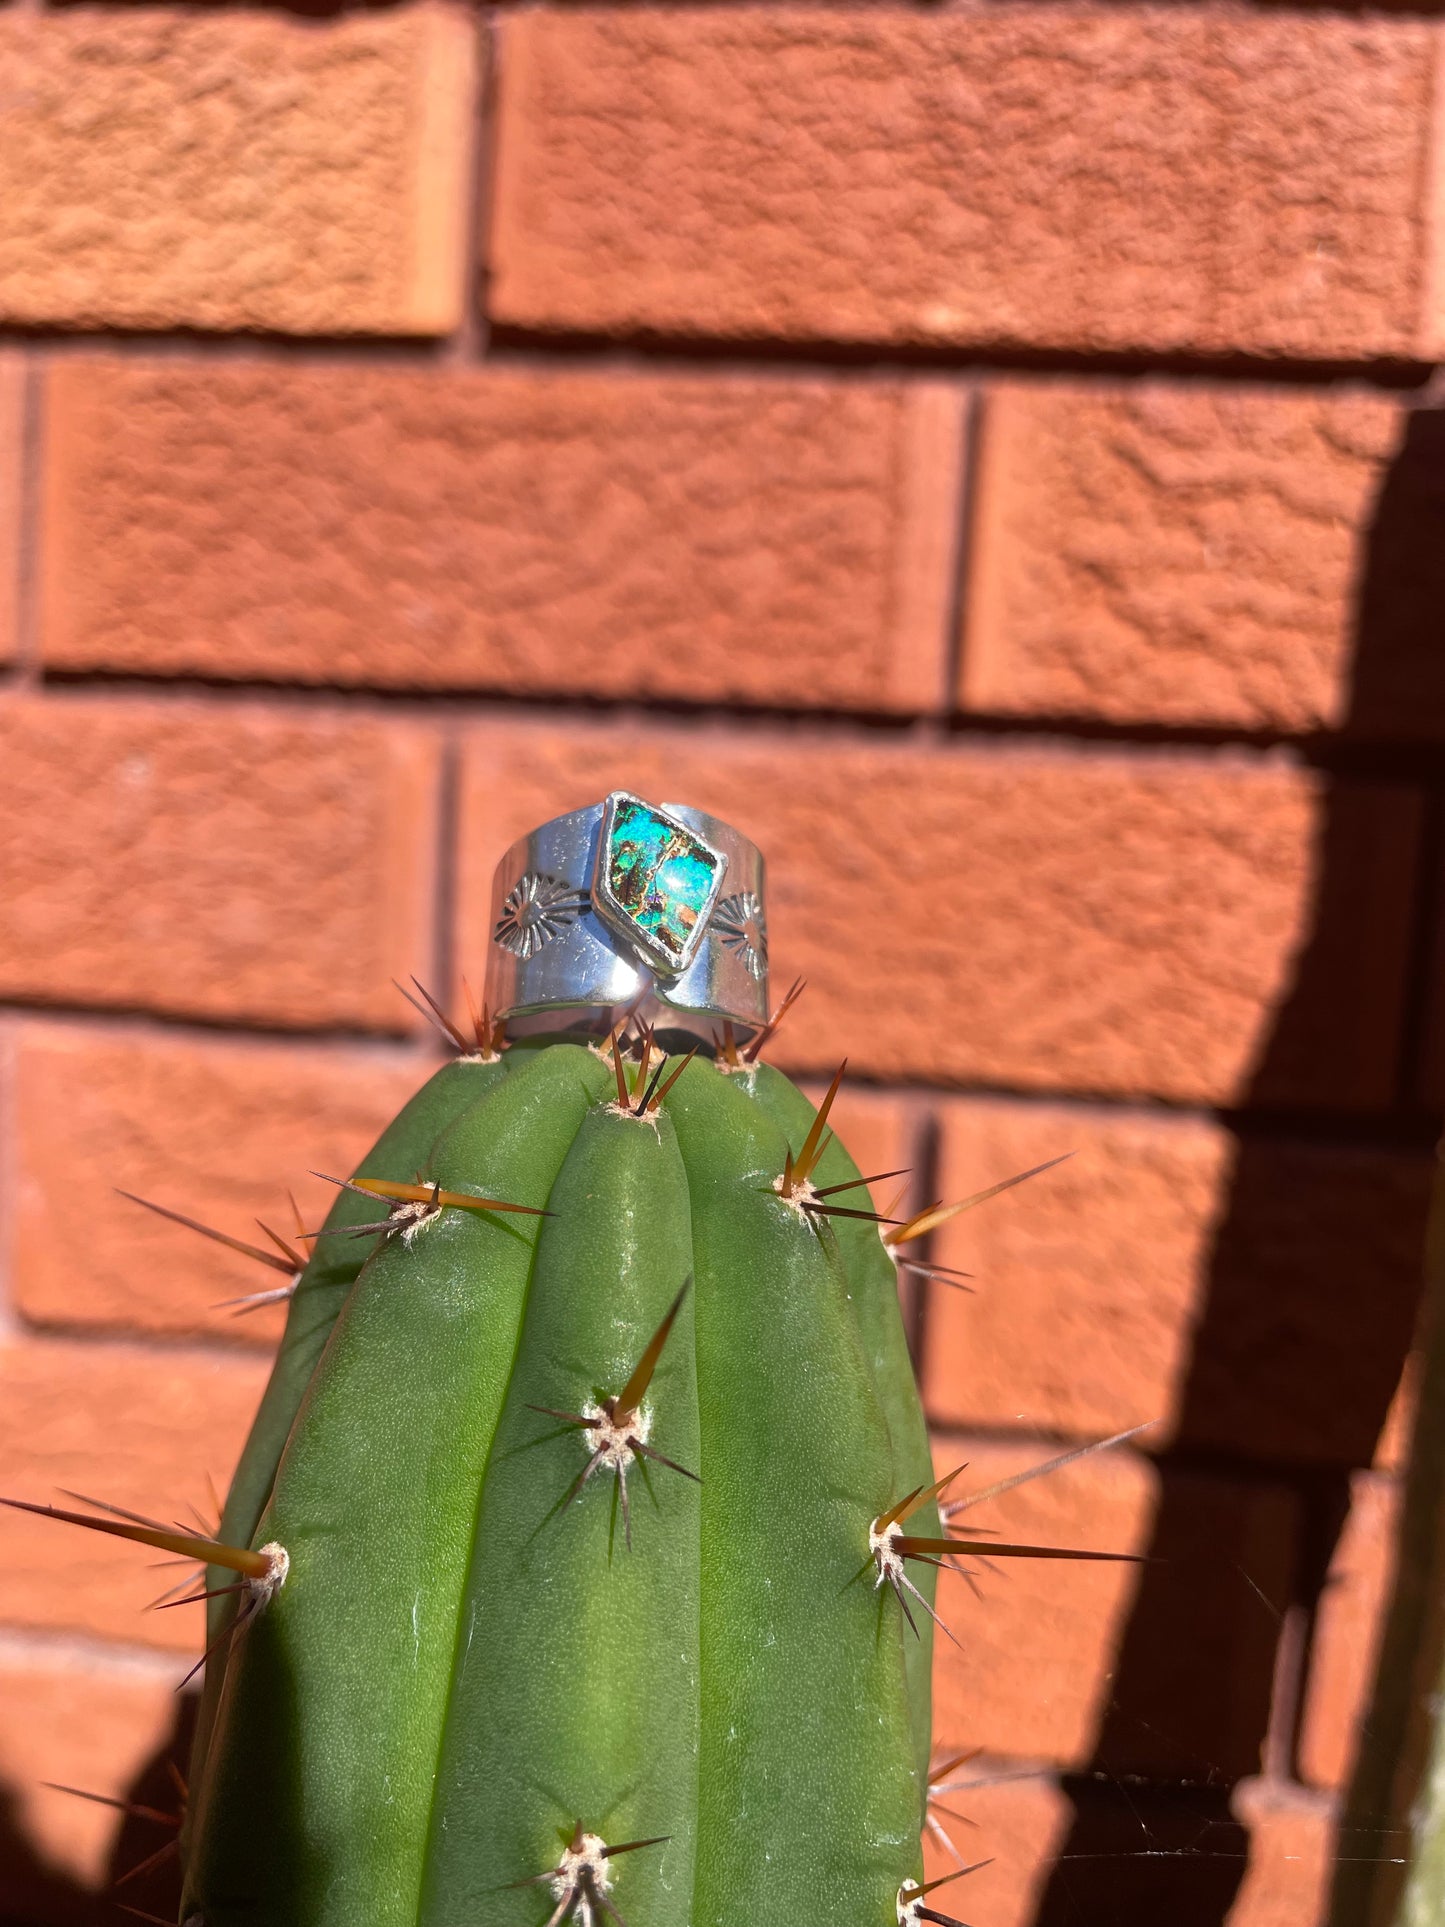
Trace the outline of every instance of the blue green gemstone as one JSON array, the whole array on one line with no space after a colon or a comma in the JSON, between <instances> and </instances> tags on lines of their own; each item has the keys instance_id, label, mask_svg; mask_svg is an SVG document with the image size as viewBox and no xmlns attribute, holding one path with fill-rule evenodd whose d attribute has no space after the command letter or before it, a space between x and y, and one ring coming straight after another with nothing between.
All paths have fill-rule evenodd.
<instances>
[{"instance_id":1,"label":"blue green gemstone","mask_svg":"<svg viewBox=\"0 0 1445 1927\"><path fill-rule=\"evenodd\" d=\"M721 859L682 826L648 806L627 798L617 802L607 853L606 884L612 897L631 922L671 959L681 961L714 890Z\"/></svg>"}]
</instances>

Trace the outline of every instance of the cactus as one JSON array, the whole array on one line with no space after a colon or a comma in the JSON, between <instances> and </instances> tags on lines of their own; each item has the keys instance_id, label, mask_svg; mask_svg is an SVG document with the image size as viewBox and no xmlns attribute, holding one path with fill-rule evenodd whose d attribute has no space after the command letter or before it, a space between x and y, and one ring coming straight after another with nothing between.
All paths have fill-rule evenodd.
<instances>
[{"instance_id":1,"label":"cactus","mask_svg":"<svg viewBox=\"0 0 1445 1927\"><path fill-rule=\"evenodd\" d=\"M948 1214L936 1207L902 1223L878 1217L828 1119L839 1078L819 1108L726 1034L717 1055L664 1059L646 1029L598 1042L502 1040L486 1021L403 1111L339 1193L293 1285L285 1337L214 1539L97 1511L56 1515L199 1559L206 1567L208 1656L182 1845L185 1927L603 1927L756 1927L757 1922L946 1923L920 1861L929 1790L929 1687L936 1570L967 1555L1045 1556L959 1531L951 1476L936 1481L898 1304L897 1271L909 1244Z\"/></svg>"},{"instance_id":2,"label":"cactus","mask_svg":"<svg viewBox=\"0 0 1445 1927\"><path fill-rule=\"evenodd\" d=\"M1384 1619L1370 1698L1359 1728L1357 1752L1339 1823L1339 1838L1349 1845L1334 1867L1328 1915L1331 1927L1433 1927L1445 1917L1445 1583L1445 1146L1438 1147L1424 1256L1424 1288L1415 1340L1414 1414L1401 1508L1394 1534L1394 1587Z\"/></svg>"}]
</instances>

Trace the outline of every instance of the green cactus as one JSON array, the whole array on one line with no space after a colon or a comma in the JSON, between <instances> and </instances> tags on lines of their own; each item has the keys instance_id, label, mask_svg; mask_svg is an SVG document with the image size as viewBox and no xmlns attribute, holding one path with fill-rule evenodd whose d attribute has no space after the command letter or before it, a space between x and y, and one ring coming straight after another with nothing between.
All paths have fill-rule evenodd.
<instances>
[{"instance_id":1,"label":"green cactus","mask_svg":"<svg viewBox=\"0 0 1445 1927\"><path fill-rule=\"evenodd\" d=\"M214 1541L70 1513L75 1521L196 1554L207 1561L208 1661L182 1846L187 1927L602 1927L749 1927L768 1919L874 1926L941 1920L922 1882L920 1839L928 1796L930 1663L936 1566L981 1542L945 1531L896 1291L900 1243L944 1214L886 1227L869 1208L859 1172L825 1124L838 1081L817 1111L783 1076L736 1053L663 1062L645 1031L629 1049L616 1031L605 1045L555 1039L465 1052L414 1097L343 1188L292 1293L285 1337ZM992 1556L1040 1551L986 1542Z\"/></svg>"},{"instance_id":2,"label":"green cactus","mask_svg":"<svg viewBox=\"0 0 1445 1927\"><path fill-rule=\"evenodd\" d=\"M293 1301L290 1331L227 1513L240 1543L286 1546L288 1578L220 1657L214 1725L193 1771L185 1908L213 1921L522 1923L539 1911L520 1882L565 1865L561 1839L579 1826L576 1914L615 1904L630 1922L734 1923L827 1905L846 1919L893 1920L900 1885L917 1876L928 1745L926 1614L917 1637L870 1585L869 1525L905 1492L933 1480L888 1256L872 1223L825 1217L778 1193L790 1117L801 1147L813 1109L773 1071L689 1064L660 1103L619 1102L614 1070L595 1049L558 1043L509 1051L500 1066L452 1067L417 1099L362 1170L548 1209L545 1220L403 1203L347 1297L358 1242L341 1231L368 1203L346 1191ZM644 1398L607 1419L659 1330L666 1336ZM835 1140L819 1161L820 1186L858 1178ZM586 1840L657 1844L592 1866ZM253 1497L274 1466L263 1515ZM343 1296L323 1358L311 1362Z\"/></svg>"}]
</instances>

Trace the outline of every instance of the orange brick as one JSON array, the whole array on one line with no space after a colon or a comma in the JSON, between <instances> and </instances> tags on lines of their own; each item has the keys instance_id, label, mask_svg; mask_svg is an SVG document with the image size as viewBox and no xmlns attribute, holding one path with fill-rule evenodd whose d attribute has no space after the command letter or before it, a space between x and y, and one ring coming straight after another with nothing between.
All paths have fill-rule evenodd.
<instances>
[{"instance_id":1,"label":"orange brick","mask_svg":"<svg viewBox=\"0 0 1445 1927\"><path fill-rule=\"evenodd\" d=\"M932 1904L952 1912L966 1908L970 1918L993 1927L1032 1927L1053 1857L1068 1830L1069 1803L1051 1778L1042 1773L1022 1777L1017 1765L978 1759L961 1766L945 1784L959 1783L961 1790L940 1802L952 1812L936 1816L956 1849L971 1862L984 1862L955 1888L941 1892ZM955 1872L958 1865L931 1831L924 1835L925 1878L934 1880ZM951 1815L962 1815L969 1824L961 1825Z\"/></svg>"},{"instance_id":2,"label":"orange brick","mask_svg":"<svg viewBox=\"0 0 1445 1927\"><path fill-rule=\"evenodd\" d=\"M1403 431L1399 404L1383 398L1173 386L1005 382L989 391L984 419L960 696L968 708L1001 713L1298 730L1339 727L1351 714L1363 552L1383 477Z\"/></svg>"},{"instance_id":3,"label":"orange brick","mask_svg":"<svg viewBox=\"0 0 1445 1927\"><path fill-rule=\"evenodd\" d=\"M141 1210L115 1193L116 1186L176 1209L237 1237L263 1245L256 1214L288 1237L293 1229L286 1191L293 1187L308 1227L318 1224L336 1194L313 1171L345 1174L433 1066L416 1056L148 1035L120 1035L78 1026L25 1024L18 1030L14 1108L18 1169L15 1204L12 1299L24 1317L50 1325L123 1326L269 1343L279 1332L281 1309L236 1317L210 1308L220 1301L286 1282L273 1272Z\"/></svg>"},{"instance_id":4,"label":"orange brick","mask_svg":"<svg viewBox=\"0 0 1445 1927\"><path fill-rule=\"evenodd\" d=\"M1257 1770L1269 1705L1276 1622L1261 1598L1278 1610L1287 1598L1295 1527L1294 1501L1282 1490L1173 1473L1163 1479L1139 1456L1115 1450L1060 1469L954 1518L953 1532L986 1527L1005 1541L1150 1555L1148 1566L1011 1558L975 1575L982 1599L952 1573L941 1576L938 1609L959 1643L941 1638L935 1648L935 1744L943 1753L974 1746L1010 1756L1173 1778L1222 1778ZM967 1463L955 1490L961 1498L1051 1457L1050 1447L987 1443L946 1434L934 1442L939 1472Z\"/></svg>"},{"instance_id":5,"label":"orange brick","mask_svg":"<svg viewBox=\"0 0 1445 1927\"><path fill-rule=\"evenodd\" d=\"M1233 1805L1250 1833L1248 1869L1228 1919L1228 1927L1323 1927L1328 1915L1328 1895L1335 1844L1335 1813L1330 1803L1287 1784L1260 1780L1244 1782L1236 1791Z\"/></svg>"},{"instance_id":6,"label":"orange brick","mask_svg":"<svg viewBox=\"0 0 1445 1927\"><path fill-rule=\"evenodd\" d=\"M721 730L643 729L632 723L552 726L515 722L480 725L467 737L463 803L460 966L478 975L486 958L491 871L512 838L617 786L694 802L740 825L759 841L769 862L773 956L779 987L801 972L809 985L779 1042L780 1061L830 1072L845 1053L863 1076L1124 1092L1229 1102L1249 1091L1365 1108L1386 1102L1393 1087L1402 970L1412 884L1415 805L1406 791L1343 787L1327 793L1315 777L1265 761L1070 753L1002 745L937 749L796 732L739 737ZM1310 930L1317 834L1329 833L1331 893L1298 990L1296 950Z\"/></svg>"},{"instance_id":7,"label":"orange brick","mask_svg":"<svg viewBox=\"0 0 1445 1927\"><path fill-rule=\"evenodd\" d=\"M94 359L57 361L49 370L43 609L45 658L58 667L386 685L453 686L864 708L936 707L944 698L947 615L963 442L962 391L937 383L297 367Z\"/></svg>"},{"instance_id":8,"label":"orange brick","mask_svg":"<svg viewBox=\"0 0 1445 1927\"><path fill-rule=\"evenodd\" d=\"M13 659L19 647L18 589L21 566L21 501L26 367L18 354L0 352L0 665Z\"/></svg>"},{"instance_id":9,"label":"orange brick","mask_svg":"<svg viewBox=\"0 0 1445 1927\"><path fill-rule=\"evenodd\" d=\"M178 1705L175 1688L184 1665L162 1660L149 1663L99 1648L26 1650L0 1633L0 1780L15 1817L44 1872L74 1880L90 1891L103 1886L123 1823L114 1811L54 1790L55 1785L78 1787L108 1798L124 1798L173 1729ZM33 1897L15 1890L7 1851L5 1900L12 1906ZM152 1829L146 1844L156 1848L167 1838L164 1829ZM51 1918L35 1904L35 1919Z\"/></svg>"},{"instance_id":10,"label":"orange brick","mask_svg":"<svg viewBox=\"0 0 1445 1927\"><path fill-rule=\"evenodd\" d=\"M1209 10L1004 6L954 15L721 7L697 14L599 7L517 15L506 20L493 255L495 317L524 328L723 335L1352 357L1422 353L1421 304L1442 305L1425 284L1435 34L1424 22L1232 16Z\"/></svg>"},{"instance_id":11,"label":"orange brick","mask_svg":"<svg viewBox=\"0 0 1445 1927\"><path fill-rule=\"evenodd\" d=\"M1259 1459L1367 1463L1376 1448L1413 1333L1430 1177L1428 1158L1238 1138L1211 1123L1043 1104L969 1100L944 1108L938 1190L953 1199L1068 1152L1068 1161L946 1226L936 1240L939 1260L972 1274L972 1296L936 1282L929 1291L925 1386L930 1412L941 1423L988 1428L1024 1423L1084 1438L1155 1420L1143 1443L1153 1450L1179 1440Z\"/></svg>"},{"instance_id":12,"label":"orange brick","mask_svg":"<svg viewBox=\"0 0 1445 1927\"><path fill-rule=\"evenodd\" d=\"M1373 1690L1384 1617L1393 1583L1400 1492L1391 1480L1359 1473L1352 1479L1350 1508L1332 1560L1317 1611L1302 1715L1299 1748L1301 1777L1315 1785L1338 1789L1349 1784L1361 1725Z\"/></svg>"},{"instance_id":13,"label":"orange brick","mask_svg":"<svg viewBox=\"0 0 1445 1927\"><path fill-rule=\"evenodd\" d=\"M10 89L0 182L0 317L18 323L403 334L442 334L460 321L475 57L474 28L460 9L424 3L368 16L303 20L240 12L217 15L159 8L77 12L44 20L11 15L0 24L0 57Z\"/></svg>"},{"instance_id":14,"label":"orange brick","mask_svg":"<svg viewBox=\"0 0 1445 1927\"><path fill-rule=\"evenodd\" d=\"M0 996L139 1007L283 1025L358 1025L389 1029L414 1028L388 979L427 966L435 837L436 746L423 730L263 708L15 698L0 707Z\"/></svg>"},{"instance_id":15,"label":"orange brick","mask_svg":"<svg viewBox=\"0 0 1445 1927\"><path fill-rule=\"evenodd\" d=\"M78 1490L152 1516L179 1517L190 1503L211 1512L208 1474L224 1492L266 1379L266 1363L251 1356L23 1336L0 1343L0 1455L8 1496L64 1505L61 1489ZM140 1609L174 1581L175 1572L154 1570L147 1550L50 1520L8 1511L0 1513L0 1623L75 1632L199 1653L200 1607L146 1613Z\"/></svg>"}]
</instances>

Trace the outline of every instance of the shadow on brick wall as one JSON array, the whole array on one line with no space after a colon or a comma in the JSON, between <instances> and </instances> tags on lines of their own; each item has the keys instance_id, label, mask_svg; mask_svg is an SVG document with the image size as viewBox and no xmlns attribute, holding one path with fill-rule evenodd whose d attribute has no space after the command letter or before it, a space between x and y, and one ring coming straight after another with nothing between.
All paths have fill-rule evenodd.
<instances>
[{"instance_id":1,"label":"shadow on brick wall","mask_svg":"<svg viewBox=\"0 0 1445 1927\"><path fill-rule=\"evenodd\" d=\"M1321 767L1338 772L1319 831L1313 923L1239 1109L1237 1167L1211 1250L1207 1292L1179 1408L1177 1438L1163 1458L1160 1507L1130 1620L1118 1650L1111 1700L1087 1768L1067 1782L1074 1816L1036 1916L1041 1927L1222 1927L1246 1873L1249 1838L1230 1812L1235 1784L1269 1766L1291 1771L1298 1734L1299 1644L1317 1609L1348 1503L1350 1468L1369 1466L1413 1335L1440 1078L1420 1064L1436 1056L1424 997L1431 973L1438 849L1428 793L1416 841L1402 848L1399 810L1381 792L1402 781L1429 792L1444 776L1445 651L1439 645L1445 571L1445 414L1418 411L1380 490L1364 558L1348 714L1312 747ZM1289 1598L1256 1597L1241 1566L1235 1625L1220 1625L1218 1587L1180 1587L1179 1562L1201 1557L1194 1477L1215 1476L1243 1511L1264 1484L1293 1497L1298 1528ZM1362 943L1399 944L1400 1007L1371 1023L1340 1004L1347 957ZM1417 907L1415 929L1391 931L1377 882L1394 876ZM1227 1533L1213 1547L1222 1565L1236 1558Z\"/></svg>"},{"instance_id":2,"label":"shadow on brick wall","mask_svg":"<svg viewBox=\"0 0 1445 1927\"><path fill-rule=\"evenodd\" d=\"M139 1875L134 1874L174 1835L168 1829L140 1816L117 1816L117 1826L99 1892L77 1883L47 1862L18 1820L15 1789L0 1786L0 1927L121 1927L131 1916L122 1911L119 1902L165 1921L177 1919L180 1899L179 1867L174 1853ZM171 1763L182 1767L189 1756L197 1703L194 1693L178 1697L173 1729L120 1796L130 1804L163 1813L176 1812L178 1801Z\"/></svg>"}]
</instances>

